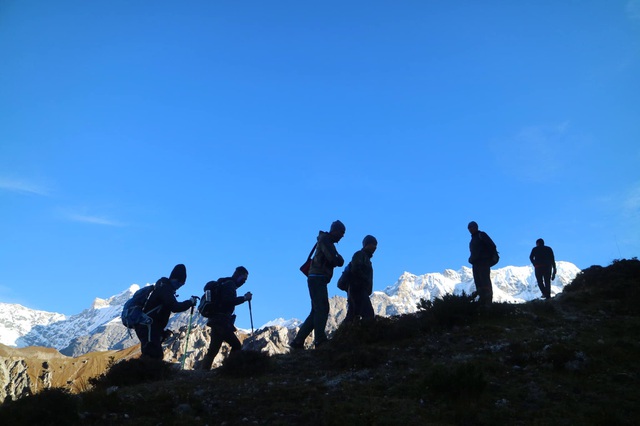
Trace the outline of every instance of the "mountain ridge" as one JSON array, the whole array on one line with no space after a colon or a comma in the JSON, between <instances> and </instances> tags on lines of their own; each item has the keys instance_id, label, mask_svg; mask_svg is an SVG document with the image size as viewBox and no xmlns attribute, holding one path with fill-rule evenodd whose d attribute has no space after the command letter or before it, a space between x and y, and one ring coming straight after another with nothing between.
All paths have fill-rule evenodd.
<instances>
[{"instance_id":1,"label":"mountain ridge","mask_svg":"<svg viewBox=\"0 0 640 426\"><path fill-rule=\"evenodd\" d=\"M105 299L95 298L90 308L69 317L53 313L43 313L37 317L40 321L29 327L23 320L14 324L11 319L16 316L10 306L21 306L4 304L0 306L0 337L0 343L17 347L36 346L53 347L70 356L77 356L94 351L114 350L123 349L136 344L137 340L120 322L120 313L124 304L140 286L132 283L125 291ZM376 315L389 316L415 312L418 302L423 298L429 300L448 294L470 293L475 289L471 269L463 265L460 270L446 269L444 271L417 275L405 271L394 284L372 294L371 299ZM540 297L532 266L507 266L492 270L492 279L494 283L494 301L499 302L520 303ZM570 262L557 261L558 274L552 285L552 294L558 294L573 279L580 270ZM188 323L189 312L172 315L168 329L177 330ZM301 322L297 318L283 319L277 322L273 320L258 328L276 325L294 328ZM331 331L337 327L344 313L341 308L332 311L327 328ZM204 326L206 319L195 314L194 326ZM20 311L29 313L29 308L19 307ZM342 303L334 302L336 307ZM31 318L23 314L22 318Z\"/></svg>"}]
</instances>

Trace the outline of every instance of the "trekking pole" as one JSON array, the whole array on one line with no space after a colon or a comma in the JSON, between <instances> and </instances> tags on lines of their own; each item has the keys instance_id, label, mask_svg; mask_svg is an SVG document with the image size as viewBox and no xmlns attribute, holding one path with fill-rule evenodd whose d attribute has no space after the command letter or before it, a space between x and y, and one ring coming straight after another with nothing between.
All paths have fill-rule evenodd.
<instances>
[{"instance_id":1,"label":"trekking pole","mask_svg":"<svg viewBox=\"0 0 640 426\"><path fill-rule=\"evenodd\" d=\"M251 300L248 301L248 302L250 317L251 324L252 334L254 333L254 329L252 315L252 311Z\"/></svg>"},{"instance_id":2,"label":"trekking pole","mask_svg":"<svg viewBox=\"0 0 640 426\"><path fill-rule=\"evenodd\" d=\"M187 353L189 338L190 333L192 326L192 319L194 311L194 306L191 306L189 323L188 325L188 329L186 339L185 346L181 362L181 370L184 370L184 367Z\"/></svg>"}]
</instances>

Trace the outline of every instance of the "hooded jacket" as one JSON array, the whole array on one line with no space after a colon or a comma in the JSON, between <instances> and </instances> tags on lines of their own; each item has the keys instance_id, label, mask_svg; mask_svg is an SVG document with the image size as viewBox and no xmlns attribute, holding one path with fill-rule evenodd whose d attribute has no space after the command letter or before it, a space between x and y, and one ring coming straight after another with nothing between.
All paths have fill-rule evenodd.
<instances>
[{"instance_id":1,"label":"hooded jacket","mask_svg":"<svg viewBox=\"0 0 640 426\"><path fill-rule=\"evenodd\" d=\"M335 238L329 233L324 231L320 231L317 240L317 246L311 264L309 272L309 276L316 275L326 276L330 281L333 275L333 268L344 266L344 259L337 251L335 247Z\"/></svg>"},{"instance_id":2,"label":"hooded jacket","mask_svg":"<svg viewBox=\"0 0 640 426\"><path fill-rule=\"evenodd\" d=\"M363 248L355 253L354 254L350 263L351 265L350 269L352 276L352 280L349 287L366 290L367 295L371 295L373 287L373 269L371 260L372 254Z\"/></svg>"},{"instance_id":3,"label":"hooded jacket","mask_svg":"<svg viewBox=\"0 0 640 426\"><path fill-rule=\"evenodd\" d=\"M489 262L496 248L495 244L489 236L484 231L478 231L473 233L469 244L470 252L469 263L473 265L477 263L485 262Z\"/></svg>"},{"instance_id":4,"label":"hooded jacket","mask_svg":"<svg viewBox=\"0 0 640 426\"><path fill-rule=\"evenodd\" d=\"M182 302L178 302L175 296L175 292L181 285L175 280L171 280L165 277L161 277L155 284L155 289L151 294L145 308L145 312L154 311L148 314L153 320L152 327L164 330L168 323L171 313L183 312L189 309L192 305L189 299ZM159 309L155 310L153 309L160 305Z\"/></svg>"}]
</instances>

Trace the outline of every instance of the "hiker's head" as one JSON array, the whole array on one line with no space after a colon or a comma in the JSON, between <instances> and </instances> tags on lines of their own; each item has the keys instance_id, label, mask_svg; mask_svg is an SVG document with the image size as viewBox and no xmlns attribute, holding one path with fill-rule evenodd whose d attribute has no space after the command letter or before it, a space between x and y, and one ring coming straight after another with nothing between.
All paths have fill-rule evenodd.
<instances>
[{"instance_id":1,"label":"hiker's head","mask_svg":"<svg viewBox=\"0 0 640 426\"><path fill-rule=\"evenodd\" d=\"M331 224L330 233L333 237L335 241L336 242L340 241L340 239L344 236L346 229L345 225L341 222L341 221L337 220Z\"/></svg>"},{"instance_id":2,"label":"hiker's head","mask_svg":"<svg viewBox=\"0 0 640 426\"><path fill-rule=\"evenodd\" d=\"M536 246L544 246L544 244L545 244L543 239L541 238L540 238L536 240Z\"/></svg>"},{"instance_id":3,"label":"hiker's head","mask_svg":"<svg viewBox=\"0 0 640 426\"><path fill-rule=\"evenodd\" d=\"M238 288L243 285L246 281L248 277L249 272L246 268L242 266L238 266L235 270L232 276L236 283L236 287Z\"/></svg>"},{"instance_id":4,"label":"hiker's head","mask_svg":"<svg viewBox=\"0 0 640 426\"><path fill-rule=\"evenodd\" d=\"M469 221L468 228L469 232L472 234L478 231L478 225L475 221L471 221L470 223Z\"/></svg>"},{"instance_id":5,"label":"hiker's head","mask_svg":"<svg viewBox=\"0 0 640 426\"><path fill-rule=\"evenodd\" d=\"M169 278L176 289L180 287L186 283L187 275L186 268L184 264L177 264L173 269L171 273Z\"/></svg>"},{"instance_id":6,"label":"hiker's head","mask_svg":"<svg viewBox=\"0 0 640 426\"><path fill-rule=\"evenodd\" d=\"M364 249L368 252L372 254L376 251L377 247L377 240L374 236L370 235L368 235L364 237L362 244Z\"/></svg>"}]
</instances>

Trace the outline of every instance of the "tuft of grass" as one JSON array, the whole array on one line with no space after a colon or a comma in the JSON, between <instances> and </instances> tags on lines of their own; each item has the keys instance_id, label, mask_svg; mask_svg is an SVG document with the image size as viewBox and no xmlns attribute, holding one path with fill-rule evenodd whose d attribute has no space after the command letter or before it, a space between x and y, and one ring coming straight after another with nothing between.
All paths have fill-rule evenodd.
<instances>
[{"instance_id":1,"label":"tuft of grass","mask_svg":"<svg viewBox=\"0 0 640 426\"><path fill-rule=\"evenodd\" d=\"M382 344L389 343L414 337L420 334L420 323L414 315L402 315L395 317L376 317L375 320L355 322L351 323L342 323L334 333L330 343L333 348L350 348L362 345Z\"/></svg>"},{"instance_id":2,"label":"tuft of grass","mask_svg":"<svg viewBox=\"0 0 640 426\"><path fill-rule=\"evenodd\" d=\"M222 365L218 370L223 375L234 377L253 377L262 375L269 371L271 367L271 357L266 353L255 351L243 351L231 352Z\"/></svg>"},{"instance_id":3,"label":"tuft of grass","mask_svg":"<svg viewBox=\"0 0 640 426\"><path fill-rule=\"evenodd\" d=\"M6 402L0 406L0 419L2 419L2 424L15 426L52 425L67 425L71 426L80 424L80 417L78 413L78 397L71 394L68 390L61 388L50 388L31 396L20 399L16 401Z\"/></svg>"},{"instance_id":4,"label":"tuft of grass","mask_svg":"<svg viewBox=\"0 0 640 426\"><path fill-rule=\"evenodd\" d=\"M158 381L170 379L176 372L172 364L159 360L144 358L124 360L114 364L103 375L89 379L89 383L99 389L104 389L114 386L129 386L141 383Z\"/></svg>"},{"instance_id":5,"label":"tuft of grass","mask_svg":"<svg viewBox=\"0 0 640 426\"><path fill-rule=\"evenodd\" d=\"M448 327L459 326L468 324L474 321L477 317L480 310L479 304L474 301L474 297L463 292L462 295L447 294L441 298L437 298L432 301L423 299L417 304L417 308L428 322L434 325Z\"/></svg>"}]
</instances>

